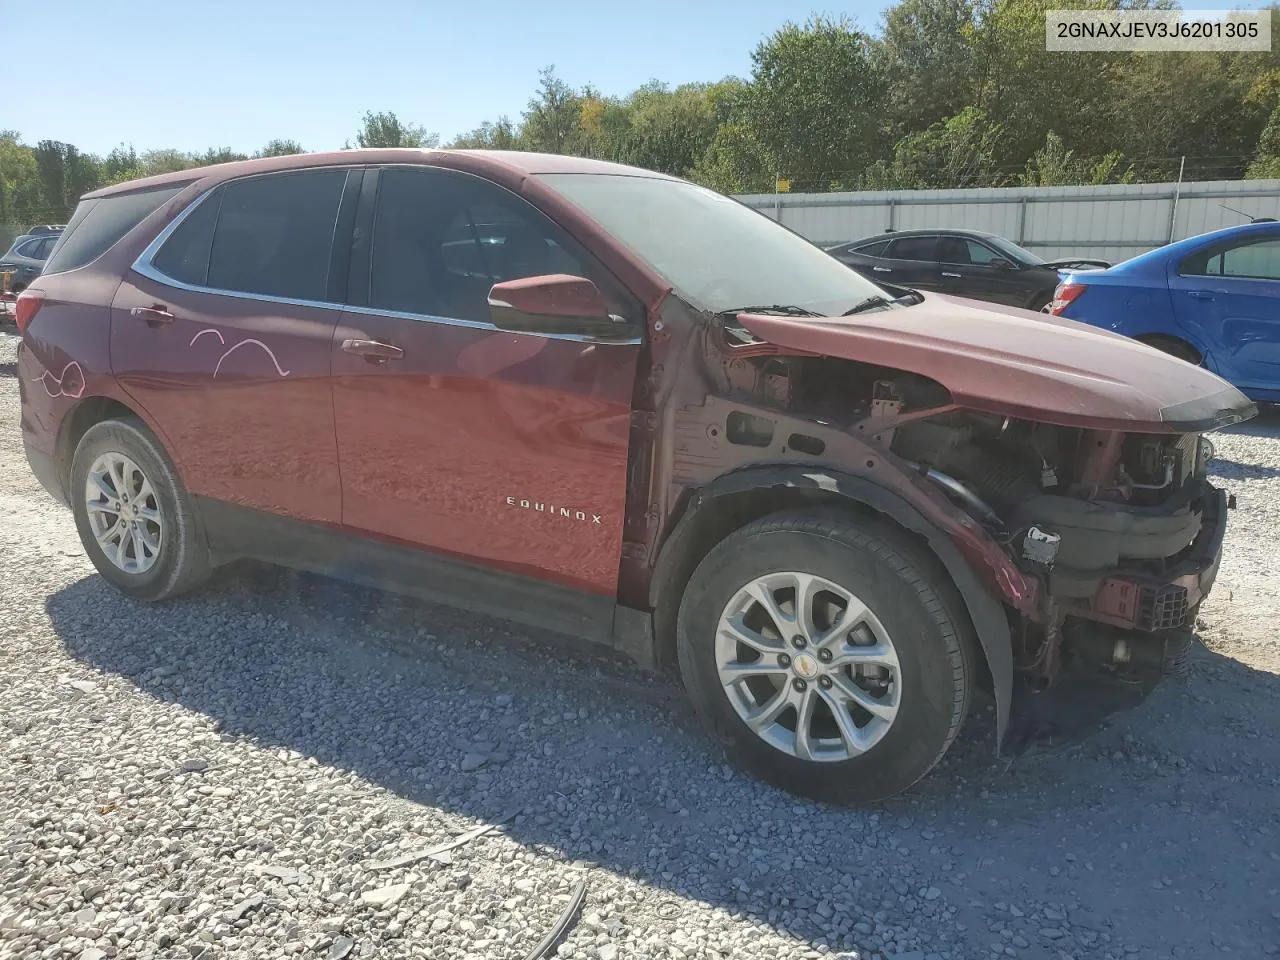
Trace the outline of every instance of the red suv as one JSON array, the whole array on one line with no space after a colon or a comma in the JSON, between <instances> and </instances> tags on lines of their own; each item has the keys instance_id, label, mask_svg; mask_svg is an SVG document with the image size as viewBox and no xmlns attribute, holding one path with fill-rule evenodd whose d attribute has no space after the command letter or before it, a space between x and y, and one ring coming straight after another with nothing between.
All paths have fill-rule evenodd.
<instances>
[{"instance_id":1,"label":"red suv","mask_svg":"<svg viewBox=\"0 0 1280 960\"><path fill-rule=\"evenodd\" d=\"M650 667L676 663L696 707L731 754L758 774L804 794L863 800L901 791L929 771L956 737L976 686L992 691L1002 740L1017 697L1050 684L1065 662L1157 667L1181 646L1214 579L1226 523L1225 496L1206 481L1207 431L1254 415L1251 402L1215 375L1122 337L1040 314L876 285L768 218L692 183L636 169L573 158L495 152L363 150L232 163L115 186L85 196L40 277L18 301L23 438L32 470L72 511L86 550L103 577L139 601L164 601L200 584L218 564L250 556L478 608L610 645Z\"/></svg>"}]
</instances>

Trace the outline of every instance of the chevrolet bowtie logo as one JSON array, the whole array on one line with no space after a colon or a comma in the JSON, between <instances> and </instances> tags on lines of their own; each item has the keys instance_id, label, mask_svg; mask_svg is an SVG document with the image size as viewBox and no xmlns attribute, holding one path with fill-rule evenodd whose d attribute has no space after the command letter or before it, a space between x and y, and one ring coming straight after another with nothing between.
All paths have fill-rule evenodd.
<instances>
[{"instance_id":1,"label":"chevrolet bowtie logo","mask_svg":"<svg viewBox=\"0 0 1280 960\"><path fill-rule=\"evenodd\" d=\"M581 522L589 522L596 525L602 525L602 515L596 514L570 507L508 496L506 500L507 505L576 521Z\"/></svg>"}]
</instances>

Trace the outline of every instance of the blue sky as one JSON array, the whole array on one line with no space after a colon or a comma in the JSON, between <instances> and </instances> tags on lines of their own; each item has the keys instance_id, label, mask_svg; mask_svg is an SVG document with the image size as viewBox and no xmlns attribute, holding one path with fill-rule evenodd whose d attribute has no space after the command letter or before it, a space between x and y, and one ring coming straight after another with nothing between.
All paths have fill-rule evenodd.
<instances>
[{"instance_id":1,"label":"blue sky","mask_svg":"<svg viewBox=\"0 0 1280 960\"><path fill-rule=\"evenodd\" d=\"M877 30L886 3L876 0L814 6L753 0L584 0L452 2L433 0L256 0L137 0L107 4L97 0L44 0L38 3L44 23L15 48L33 56L45 40L55 42L57 69L40 72L30 88L11 83L0 118L0 128L17 129L29 144L45 138L70 142L89 152L104 153L123 142L142 150L163 146L193 151L220 145L251 153L275 136L295 139L311 150L340 147L355 131L365 110L388 110L447 138L505 113L517 119L537 84L537 70L554 62L559 76L575 87L589 82L607 94L625 94L652 77L675 83L748 74L754 45L788 19L803 20L811 12L851 15L864 29ZM1198 10L1231 6L1202 0L1184 5Z\"/></svg>"}]
</instances>

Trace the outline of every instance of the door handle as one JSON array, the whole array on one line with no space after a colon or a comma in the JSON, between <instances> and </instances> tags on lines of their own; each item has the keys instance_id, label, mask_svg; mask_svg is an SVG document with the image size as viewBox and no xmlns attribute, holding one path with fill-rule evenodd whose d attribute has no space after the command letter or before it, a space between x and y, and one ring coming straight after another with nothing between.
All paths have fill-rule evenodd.
<instances>
[{"instance_id":1,"label":"door handle","mask_svg":"<svg viewBox=\"0 0 1280 960\"><path fill-rule=\"evenodd\" d=\"M959 279L963 277L961 274L952 272L942 271L940 276Z\"/></svg>"},{"instance_id":2,"label":"door handle","mask_svg":"<svg viewBox=\"0 0 1280 960\"><path fill-rule=\"evenodd\" d=\"M390 359L399 359L403 357L404 353L403 349L395 345L378 341L363 339L344 339L341 346L344 352L365 358L368 363L381 364Z\"/></svg>"},{"instance_id":3,"label":"door handle","mask_svg":"<svg viewBox=\"0 0 1280 960\"><path fill-rule=\"evenodd\" d=\"M1224 295L1228 292L1222 289L1210 290L1201 290L1190 290L1186 291L1187 295L1193 298L1209 300L1214 299L1216 295Z\"/></svg>"},{"instance_id":4,"label":"door handle","mask_svg":"<svg viewBox=\"0 0 1280 960\"><path fill-rule=\"evenodd\" d=\"M873 266L873 272L892 272L891 268L880 266Z\"/></svg>"},{"instance_id":5,"label":"door handle","mask_svg":"<svg viewBox=\"0 0 1280 960\"><path fill-rule=\"evenodd\" d=\"M154 328L172 323L177 318L160 303L149 307L133 307L130 311L131 316L144 320L150 326Z\"/></svg>"}]
</instances>

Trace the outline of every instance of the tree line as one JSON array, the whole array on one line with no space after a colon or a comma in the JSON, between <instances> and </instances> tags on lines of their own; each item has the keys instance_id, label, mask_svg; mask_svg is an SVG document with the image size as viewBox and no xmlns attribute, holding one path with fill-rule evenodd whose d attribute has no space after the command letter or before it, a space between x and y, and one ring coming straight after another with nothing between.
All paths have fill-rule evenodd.
<instances>
[{"instance_id":1,"label":"tree line","mask_svg":"<svg viewBox=\"0 0 1280 960\"><path fill-rule=\"evenodd\" d=\"M1044 11L1051 7L1175 8L1171 0L901 0L887 9L877 30L867 32L848 19L822 17L784 25L754 48L749 76L672 86L654 79L626 96L607 96L590 85L574 89L548 66L521 117L492 119L446 143L446 147L531 150L608 159L683 176L728 193L771 192L779 179L792 191L1051 185L1280 176L1280 45L1272 53L1046 53ZM101 158L54 140L26 146L15 131L0 132L0 223L65 222L80 195L98 186L184 168L248 157L223 147L198 153L120 147ZM355 135L355 146L439 146L440 136L387 112L369 111ZM281 138L265 145L256 157L304 152L298 142ZM1280 6L1269 8L1275 26Z\"/></svg>"}]
</instances>

